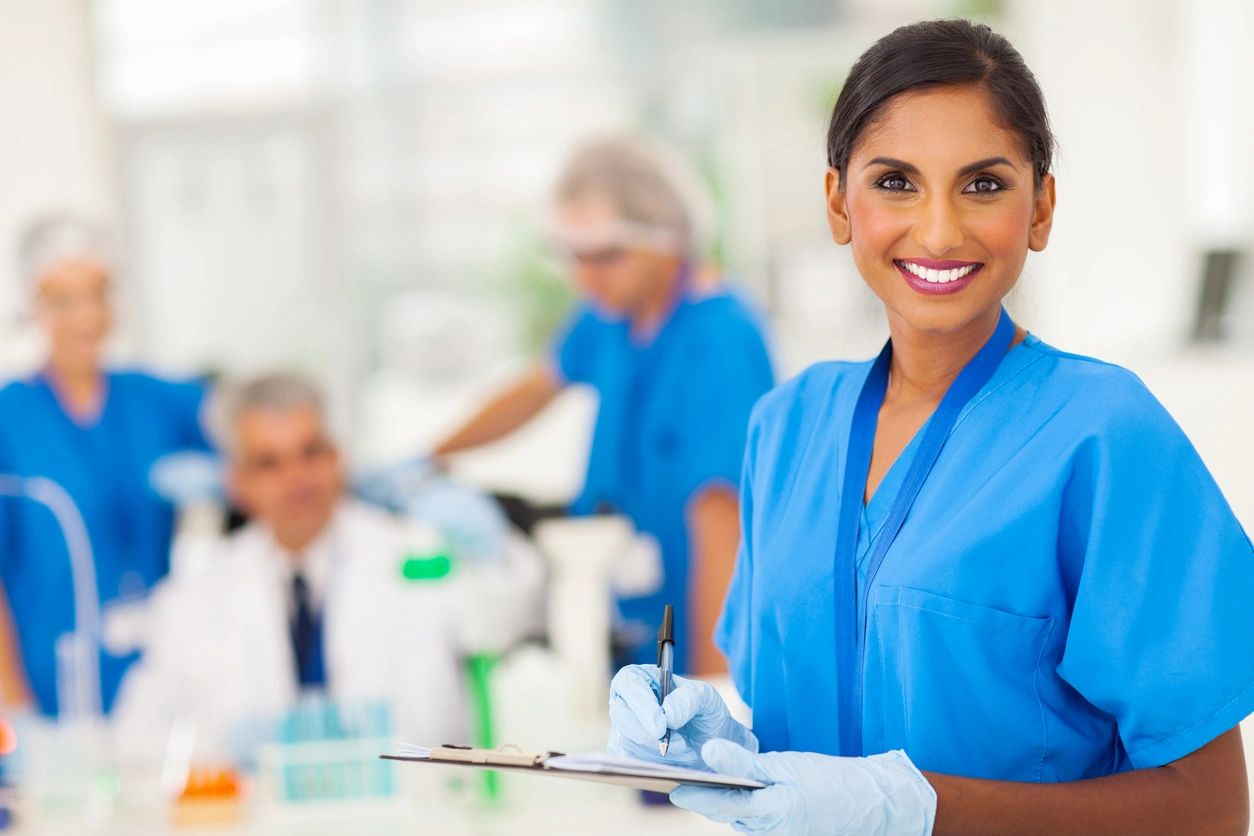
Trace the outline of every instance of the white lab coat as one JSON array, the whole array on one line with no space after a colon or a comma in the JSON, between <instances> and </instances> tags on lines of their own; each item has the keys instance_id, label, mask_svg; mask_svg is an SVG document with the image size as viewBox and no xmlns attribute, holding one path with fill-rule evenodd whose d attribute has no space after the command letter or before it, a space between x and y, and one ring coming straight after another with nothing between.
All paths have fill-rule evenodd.
<instances>
[{"instance_id":1,"label":"white lab coat","mask_svg":"<svg viewBox=\"0 0 1254 836\"><path fill-rule=\"evenodd\" d=\"M511 625L497 622L485 633L482 616L492 612L492 596L506 593L516 613L537 610L542 577L537 558L520 553L517 542L486 584L460 567L449 578L433 581L407 581L400 570L406 554L427 552L438 540L430 529L358 502L346 500L336 510L328 537L332 545L322 594L323 634L328 696L339 703L379 699L389 703L395 735L419 743L467 742L469 735L463 659L469 650L499 650L531 626L522 614ZM240 727L273 718L295 705L298 693L288 625L287 576L268 532L253 523L225 540L221 552L202 573L165 580L153 594L145 653L125 678L114 714L124 752L150 759L175 721L195 722L199 740L216 740L228 750ZM470 647L466 636L478 636Z\"/></svg>"}]
</instances>

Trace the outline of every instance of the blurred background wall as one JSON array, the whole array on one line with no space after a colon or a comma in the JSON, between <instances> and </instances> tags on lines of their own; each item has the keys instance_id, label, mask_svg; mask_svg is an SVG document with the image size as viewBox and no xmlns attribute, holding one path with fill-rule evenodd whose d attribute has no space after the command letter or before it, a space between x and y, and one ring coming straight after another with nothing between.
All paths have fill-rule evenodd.
<instances>
[{"instance_id":1,"label":"blurred background wall","mask_svg":"<svg viewBox=\"0 0 1254 836\"><path fill-rule=\"evenodd\" d=\"M1057 222L1048 251L1032 257L1012 304L1019 319L1049 343L1127 364L1144 376L1190 432L1248 526L1254 516L1254 269L1254 165L1251 161L1254 13L1246 0L1059 0L895 0L696 0L686 3L608 0L0 0L0 240L9 255L23 226L37 213L70 207L112 221L122 230L124 324L117 354L159 368L232 372L291 363L313 373L331 390L336 422L361 460L415 451L544 340L570 296L540 236L548 181L570 144L591 132L639 128L672 143L697 164L718 200L719 234L715 255L770 315L784 376L819 358L870 354L886 330L847 253L827 238L821 195L826 118L848 66L871 40L903 22L931 16L978 15L1010 36L1039 75L1060 140ZM549 423L464 467L478 481L558 496L572 491L581 471L586 403L555 409ZM0 368L15 373L36 357L13 259L0 260Z\"/></svg>"}]
</instances>

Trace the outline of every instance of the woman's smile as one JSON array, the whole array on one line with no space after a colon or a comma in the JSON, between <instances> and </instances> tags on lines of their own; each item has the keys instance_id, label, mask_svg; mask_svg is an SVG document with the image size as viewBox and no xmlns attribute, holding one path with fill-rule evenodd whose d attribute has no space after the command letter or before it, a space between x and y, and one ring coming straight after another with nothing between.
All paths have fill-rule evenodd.
<instances>
[{"instance_id":1,"label":"woman's smile","mask_svg":"<svg viewBox=\"0 0 1254 836\"><path fill-rule=\"evenodd\" d=\"M938 261L930 259L919 258L915 259L895 259L894 265L909 285L918 292L928 294L950 294L960 292L972 283L984 265L980 262L951 260Z\"/></svg>"}]
</instances>

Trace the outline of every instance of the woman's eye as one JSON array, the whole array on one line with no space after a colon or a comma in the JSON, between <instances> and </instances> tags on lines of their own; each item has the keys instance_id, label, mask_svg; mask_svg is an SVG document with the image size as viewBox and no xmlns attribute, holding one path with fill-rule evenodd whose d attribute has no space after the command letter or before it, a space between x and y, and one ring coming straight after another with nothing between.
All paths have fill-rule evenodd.
<instances>
[{"instance_id":1,"label":"woman's eye","mask_svg":"<svg viewBox=\"0 0 1254 836\"><path fill-rule=\"evenodd\" d=\"M876 183L877 187L889 191L905 191L910 190L910 185L908 180L901 174L889 174L879 179Z\"/></svg>"},{"instance_id":2,"label":"woman's eye","mask_svg":"<svg viewBox=\"0 0 1254 836\"><path fill-rule=\"evenodd\" d=\"M975 178L964 190L966 193L985 194L989 194L1001 191L1006 187L996 178L986 176Z\"/></svg>"}]
</instances>

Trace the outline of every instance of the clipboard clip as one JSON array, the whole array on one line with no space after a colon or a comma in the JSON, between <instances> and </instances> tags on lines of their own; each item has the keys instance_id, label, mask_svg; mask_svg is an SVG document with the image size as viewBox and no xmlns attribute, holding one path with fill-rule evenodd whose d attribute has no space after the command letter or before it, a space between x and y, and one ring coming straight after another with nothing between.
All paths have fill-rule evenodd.
<instances>
[{"instance_id":1,"label":"clipboard clip","mask_svg":"<svg viewBox=\"0 0 1254 836\"><path fill-rule=\"evenodd\" d=\"M538 753L527 753L511 743L495 749L480 749L468 746L446 744L430 750L429 760L480 765L540 767L548 758L562 756L560 752L549 751Z\"/></svg>"}]
</instances>

